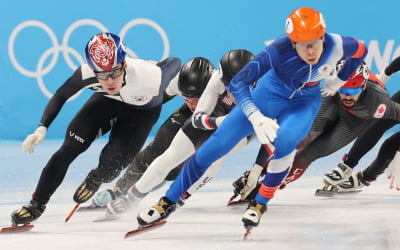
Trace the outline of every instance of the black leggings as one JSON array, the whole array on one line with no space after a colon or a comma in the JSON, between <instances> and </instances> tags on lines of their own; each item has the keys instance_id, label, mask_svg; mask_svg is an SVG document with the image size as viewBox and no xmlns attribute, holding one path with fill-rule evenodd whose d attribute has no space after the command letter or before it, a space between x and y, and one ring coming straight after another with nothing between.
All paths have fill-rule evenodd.
<instances>
[{"instance_id":1,"label":"black leggings","mask_svg":"<svg viewBox=\"0 0 400 250\"><path fill-rule=\"evenodd\" d=\"M396 153L400 146L400 132L397 132L385 140L379 150L377 157L363 172L365 179L369 181L370 180L374 180L381 174L382 174L387 167L393 159Z\"/></svg>"},{"instance_id":2,"label":"black leggings","mask_svg":"<svg viewBox=\"0 0 400 250\"><path fill-rule=\"evenodd\" d=\"M106 170L108 174L100 176L93 175L92 177L101 182L108 182L114 179L133 159L142 147L145 142L147 137L160 114L161 109L161 105L154 108L143 110L134 108L121 102L113 100L98 93L94 93L91 97L80 110L70 123L67 129L64 141L60 148L54 153L42 172L34 194L34 198L43 203L47 203L51 196L62 182L71 163L77 156L86 151L93 141L98 137L110 131L109 140L101 152L97 168Z\"/></svg>"},{"instance_id":3,"label":"black leggings","mask_svg":"<svg viewBox=\"0 0 400 250\"><path fill-rule=\"evenodd\" d=\"M153 160L163 153L169 146L171 142L180 128L184 125L185 121L189 119L192 113L186 104L184 104L170 116L161 126L158 131L153 141L144 149L140 151L134 159L129 165L126 171L122 177L117 181L116 186L124 193L126 193L130 187L136 183L144 173ZM101 168L94 171L100 172ZM99 173L99 175L103 175L107 173Z\"/></svg>"}]
</instances>

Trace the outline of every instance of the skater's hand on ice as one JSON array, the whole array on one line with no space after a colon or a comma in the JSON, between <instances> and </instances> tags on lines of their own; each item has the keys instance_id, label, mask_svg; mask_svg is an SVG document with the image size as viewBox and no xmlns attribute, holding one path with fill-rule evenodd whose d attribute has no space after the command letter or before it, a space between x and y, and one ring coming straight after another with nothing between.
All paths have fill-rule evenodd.
<instances>
[{"instance_id":1,"label":"skater's hand on ice","mask_svg":"<svg viewBox=\"0 0 400 250\"><path fill-rule=\"evenodd\" d=\"M47 128L44 126L39 126L35 131L33 134L28 135L22 144L22 151L26 153L32 153L33 151L33 144L37 145L41 143L44 139L47 133Z\"/></svg>"},{"instance_id":2,"label":"skater's hand on ice","mask_svg":"<svg viewBox=\"0 0 400 250\"><path fill-rule=\"evenodd\" d=\"M249 119L252 124L256 134L262 144L268 144L272 143L275 139L277 135L277 131L279 128L279 126L276 121L269 118L263 115L260 111L256 111L249 116Z\"/></svg>"},{"instance_id":3,"label":"skater's hand on ice","mask_svg":"<svg viewBox=\"0 0 400 250\"><path fill-rule=\"evenodd\" d=\"M400 190L400 152L398 151L397 151L394 158L389 165L386 170L387 176L390 181L389 187L392 189L395 188L398 190Z\"/></svg>"}]
</instances>

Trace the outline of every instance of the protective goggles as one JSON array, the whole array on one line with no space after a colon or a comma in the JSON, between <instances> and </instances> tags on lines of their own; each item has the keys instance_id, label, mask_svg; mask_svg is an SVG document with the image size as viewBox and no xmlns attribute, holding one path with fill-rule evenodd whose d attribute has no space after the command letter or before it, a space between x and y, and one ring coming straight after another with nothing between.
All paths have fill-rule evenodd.
<instances>
[{"instance_id":1,"label":"protective goggles","mask_svg":"<svg viewBox=\"0 0 400 250\"><path fill-rule=\"evenodd\" d=\"M98 72L94 72L96 76L97 79L102 80L107 80L110 76L113 79L115 79L122 75L123 71L124 73L124 68L122 64L122 67L118 68L108 71Z\"/></svg>"},{"instance_id":2,"label":"protective goggles","mask_svg":"<svg viewBox=\"0 0 400 250\"><path fill-rule=\"evenodd\" d=\"M197 104L199 100L199 98L194 98L182 96L185 102L189 104Z\"/></svg>"},{"instance_id":3,"label":"protective goggles","mask_svg":"<svg viewBox=\"0 0 400 250\"><path fill-rule=\"evenodd\" d=\"M322 39L323 38L319 39L309 42L301 43L295 43L297 47L298 46L300 49L307 50L309 48L315 48L315 47L320 45L321 43L322 45Z\"/></svg>"},{"instance_id":4,"label":"protective goggles","mask_svg":"<svg viewBox=\"0 0 400 250\"><path fill-rule=\"evenodd\" d=\"M338 92L343 95L348 96L353 96L359 94L363 91L363 88L361 87L357 88L340 88Z\"/></svg>"}]
</instances>

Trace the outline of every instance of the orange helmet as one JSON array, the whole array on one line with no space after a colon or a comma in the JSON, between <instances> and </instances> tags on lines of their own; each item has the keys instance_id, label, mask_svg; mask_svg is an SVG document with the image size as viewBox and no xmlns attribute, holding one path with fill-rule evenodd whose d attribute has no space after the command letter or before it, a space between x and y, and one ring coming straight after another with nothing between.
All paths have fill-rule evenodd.
<instances>
[{"instance_id":1,"label":"orange helmet","mask_svg":"<svg viewBox=\"0 0 400 250\"><path fill-rule=\"evenodd\" d=\"M324 19L321 13L314 9L307 7L302 7L293 11L286 20L286 24L285 26L287 35L292 42L299 43L303 43L310 42L322 37L325 33L326 27Z\"/></svg>"}]
</instances>

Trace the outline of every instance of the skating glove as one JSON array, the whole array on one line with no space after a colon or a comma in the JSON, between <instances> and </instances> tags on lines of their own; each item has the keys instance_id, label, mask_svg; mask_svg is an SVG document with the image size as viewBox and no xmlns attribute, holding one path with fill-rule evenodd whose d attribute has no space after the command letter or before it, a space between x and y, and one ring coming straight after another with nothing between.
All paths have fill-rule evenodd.
<instances>
[{"instance_id":1,"label":"skating glove","mask_svg":"<svg viewBox=\"0 0 400 250\"><path fill-rule=\"evenodd\" d=\"M22 151L26 153L33 153L33 144L37 145L41 143L44 139L47 133L47 128L44 126L39 126L35 131L33 134L28 135L22 144Z\"/></svg>"},{"instance_id":2,"label":"skating glove","mask_svg":"<svg viewBox=\"0 0 400 250\"><path fill-rule=\"evenodd\" d=\"M345 81L344 81L337 77L331 77L333 78L328 78L324 80L325 82L323 86L321 88L321 93L323 97L332 96L339 90L339 88L345 84Z\"/></svg>"},{"instance_id":3,"label":"skating glove","mask_svg":"<svg viewBox=\"0 0 400 250\"><path fill-rule=\"evenodd\" d=\"M397 151L394 158L387 168L386 172L387 174L387 176L390 182L389 186L391 189L395 188L398 190L400 190L400 152L398 151Z\"/></svg>"},{"instance_id":4,"label":"skating glove","mask_svg":"<svg viewBox=\"0 0 400 250\"><path fill-rule=\"evenodd\" d=\"M277 131L279 128L279 126L276 121L269 118L265 116L259 111L255 111L255 112L251 114L248 118L252 124L256 134L262 144L268 144L272 143L275 139L277 135Z\"/></svg>"},{"instance_id":5,"label":"skating glove","mask_svg":"<svg viewBox=\"0 0 400 250\"><path fill-rule=\"evenodd\" d=\"M258 183L259 178L263 169L263 167L257 164L254 164L252 169L249 175L248 176L247 181L245 185L240 192L241 196L241 200L245 200L248 195L252 192L257 185Z\"/></svg>"}]
</instances>

